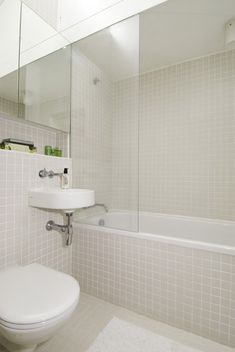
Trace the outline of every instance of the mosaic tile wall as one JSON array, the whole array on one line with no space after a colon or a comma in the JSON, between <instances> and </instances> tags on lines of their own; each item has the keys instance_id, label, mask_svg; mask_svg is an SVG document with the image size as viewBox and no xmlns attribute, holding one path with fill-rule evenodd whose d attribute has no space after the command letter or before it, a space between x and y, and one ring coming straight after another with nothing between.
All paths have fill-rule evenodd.
<instances>
[{"instance_id":1,"label":"mosaic tile wall","mask_svg":"<svg viewBox=\"0 0 235 352\"><path fill-rule=\"evenodd\" d=\"M53 220L59 223L63 222L62 215L53 212L49 212L28 206L28 189L44 186L59 187L59 179L39 179L38 172L44 168L53 170L60 173L64 167L72 168L71 159L51 157L39 155L34 155L18 152L0 150L0 256L0 269L16 264L26 264L36 262L43 264L56 269L71 273L72 261L72 255L71 248L64 247L61 235L54 231L50 232L46 231L45 226L48 220Z\"/></svg>"},{"instance_id":2,"label":"mosaic tile wall","mask_svg":"<svg viewBox=\"0 0 235 352\"><path fill-rule=\"evenodd\" d=\"M140 210L144 211L220 219L235 220L235 166L234 161L235 109L235 50L226 52L183 63L143 75L140 82L140 188Z\"/></svg>"},{"instance_id":3,"label":"mosaic tile wall","mask_svg":"<svg viewBox=\"0 0 235 352\"><path fill-rule=\"evenodd\" d=\"M134 209L128 191L134 188L136 175L130 167L132 149L136 141L130 133L139 129L140 210L142 211L234 220L235 199L234 188L235 170L233 161L234 147L234 134L235 50L180 64L150 73L143 74L140 78L140 113L139 122L134 108L138 103L137 97L131 95L131 79L113 83L113 108L111 129L112 145L105 134L106 145L112 152L109 161L112 166L112 173L106 173L112 180L112 192L104 190L99 200L109 199L111 208ZM235 262L232 256L219 254L118 235L114 233L87 230L77 228L73 249L73 273L79 280L83 291L153 318L230 346L235 347ZM86 95L82 97L80 113L84 117L82 126L76 125L77 133L84 133L84 126L93 128L91 136L93 144L83 143L81 147L76 142L77 153L93 151L94 158L104 139L96 138L101 130L101 120L92 120L92 113L86 120L82 102L86 102L88 108L96 112L97 102L91 107L89 104L91 96L88 85ZM79 172L81 177L100 175L96 167L81 158L83 167Z\"/></svg>"},{"instance_id":4,"label":"mosaic tile wall","mask_svg":"<svg viewBox=\"0 0 235 352\"><path fill-rule=\"evenodd\" d=\"M112 201L111 206L113 209L132 210L137 211L139 206L138 202L139 190L139 176L139 125L138 121L139 113L139 105L138 101L139 95L139 77L125 80L114 82L112 88L113 92L112 109L112 194ZM132 229L135 230L137 223L136 219L136 226Z\"/></svg>"},{"instance_id":5,"label":"mosaic tile wall","mask_svg":"<svg viewBox=\"0 0 235 352\"><path fill-rule=\"evenodd\" d=\"M20 139L33 141L37 149L39 154L44 154L44 145L50 145L54 147L56 146L62 149L63 156L67 157L69 153L69 149L68 142L69 137L67 133L62 132L54 130L41 126L37 126L21 120L18 121L15 117L14 119L8 118L0 113L0 141L5 138L16 138Z\"/></svg>"},{"instance_id":6,"label":"mosaic tile wall","mask_svg":"<svg viewBox=\"0 0 235 352\"><path fill-rule=\"evenodd\" d=\"M106 204L109 208L130 209L134 210L138 209L138 104L136 104L136 97L138 100L139 79L125 81L125 88L122 81L114 84L111 78L83 54L76 45L73 47L72 86L71 150L73 161L73 181L74 187L93 188L96 193L96 202ZM101 207L84 212L80 212L80 216L86 216L91 213L104 212Z\"/></svg>"},{"instance_id":7,"label":"mosaic tile wall","mask_svg":"<svg viewBox=\"0 0 235 352\"><path fill-rule=\"evenodd\" d=\"M78 157L76 174L81 186L92 186L97 192L99 202L106 202L111 208L133 210L138 209L138 196L140 210L161 213L231 220L235 220L235 195L234 191L235 167L232 161L234 157L235 112L235 51L233 50L179 64L142 75L138 83L138 78L124 80L110 84L107 76L86 58L74 54L73 93L73 156ZM101 78L97 86L92 83L93 77ZM112 90L112 104L110 104L110 94ZM139 153L139 171L138 168L138 151ZM138 117L139 105L141 113Z\"/></svg>"},{"instance_id":8,"label":"mosaic tile wall","mask_svg":"<svg viewBox=\"0 0 235 352\"><path fill-rule=\"evenodd\" d=\"M23 118L25 114L25 108L24 104L19 104L17 103L4 98L0 97L0 109L1 113L2 113L15 117L19 115L20 118Z\"/></svg>"},{"instance_id":9,"label":"mosaic tile wall","mask_svg":"<svg viewBox=\"0 0 235 352\"><path fill-rule=\"evenodd\" d=\"M104 203L109 207L111 203L111 190L112 182L111 178L112 168L112 151L111 147L112 139L112 83L106 74L102 72L99 68L84 56L76 46L73 48L72 61L73 59L72 71L72 108L71 131L71 141L72 139L71 151L73 159L73 186L78 187L94 189L96 193L96 203ZM95 83L94 79L99 80Z\"/></svg>"},{"instance_id":10,"label":"mosaic tile wall","mask_svg":"<svg viewBox=\"0 0 235 352\"><path fill-rule=\"evenodd\" d=\"M79 281L82 290L90 294L163 322L221 343L235 347L235 257L233 256L193 249L159 242L120 235L116 233L84 229L77 226L75 230L73 249L73 273Z\"/></svg>"}]
</instances>

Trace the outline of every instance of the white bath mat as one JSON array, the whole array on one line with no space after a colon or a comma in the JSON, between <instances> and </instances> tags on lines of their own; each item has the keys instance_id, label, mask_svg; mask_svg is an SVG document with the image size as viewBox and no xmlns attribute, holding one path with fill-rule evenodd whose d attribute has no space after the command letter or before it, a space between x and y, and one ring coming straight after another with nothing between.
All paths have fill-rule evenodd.
<instances>
[{"instance_id":1,"label":"white bath mat","mask_svg":"<svg viewBox=\"0 0 235 352\"><path fill-rule=\"evenodd\" d=\"M115 317L109 323L104 329L98 336L92 345L86 352L202 352L191 348L180 344L167 338L163 337L145 329L139 327L130 323L119 319Z\"/></svg>"}]
</instances>

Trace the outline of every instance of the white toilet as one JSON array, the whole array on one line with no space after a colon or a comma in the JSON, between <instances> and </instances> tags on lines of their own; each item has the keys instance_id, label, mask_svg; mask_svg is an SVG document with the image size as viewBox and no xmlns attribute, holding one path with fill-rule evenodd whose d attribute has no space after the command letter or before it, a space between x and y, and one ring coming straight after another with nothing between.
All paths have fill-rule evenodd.
<instances>
[{"instance_id":1,"label":"white toilet","mask_svg":"<svg viewBox=\"0 0 235 352\"><path fill-rule=\"evenodd\" d=\"M65 324L77 305L79 299L80 291L79 285L75 279L68 275L46 267L39 264L31 264L26 266L18 266L7 269L0 272L0 343L12 352L30 352L34 350L38 344L45 341L54 335L61 326Z\"/></svg>"}]
</instances>

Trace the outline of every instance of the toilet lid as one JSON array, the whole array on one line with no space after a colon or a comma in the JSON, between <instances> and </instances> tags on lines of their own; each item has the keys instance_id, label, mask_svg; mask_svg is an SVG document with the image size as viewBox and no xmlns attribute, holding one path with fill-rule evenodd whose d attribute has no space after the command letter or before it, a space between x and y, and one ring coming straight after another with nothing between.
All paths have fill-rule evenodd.
<instances>
[{"instance_id":1,"label":"toilet lid","mask_svg":"<svg viewBox=\"0 0 235 352\"><path fill-rule=\"evenodd\" d=\"M31 264L26 266L19 266L0 271L0 320L15 324L26 324L42 322L53 318L63 313L73 305L79 297L80 290L79 285L75 279L68 275L46 267L39 264Z\"/></svg>"}]
</instances>

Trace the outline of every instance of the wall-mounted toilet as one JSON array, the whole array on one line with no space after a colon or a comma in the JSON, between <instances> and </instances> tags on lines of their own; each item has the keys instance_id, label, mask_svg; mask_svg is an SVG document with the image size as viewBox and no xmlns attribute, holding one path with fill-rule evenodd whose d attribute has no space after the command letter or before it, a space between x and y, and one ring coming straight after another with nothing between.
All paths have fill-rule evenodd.
<instances>
[{"instance_id":1,"label":"wall-mounted toilet","mask_svg":"<svg viewBox=\"0 0 235 352\"><path fill-rule=\"evenodd\" d=\"M75 279L68 275L46 267L39 264L31 264L26 266L18 266L9 268L0 272L0 343L12 352L30 352L34 350L38 344L44 342L54 335L57 330L66 322L74 310L78 302L80 293L79 285Z\"/></svg>"}]
</instances>

